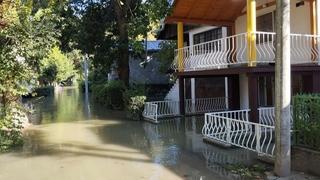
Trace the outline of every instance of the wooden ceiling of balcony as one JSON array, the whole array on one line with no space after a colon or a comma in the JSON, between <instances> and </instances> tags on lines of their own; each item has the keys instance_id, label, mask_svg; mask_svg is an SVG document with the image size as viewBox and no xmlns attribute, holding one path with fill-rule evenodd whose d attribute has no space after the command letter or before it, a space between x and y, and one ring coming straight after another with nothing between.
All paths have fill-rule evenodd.
<instances>
[{"instance_id":1,"label":"wooden ceiling of balcony","mask_svg":"<svg viewBox=\"0 0 320 180\"><path fill-rule=\"evenodd\" d=\"M246 0L175 0L172 14L166 18L166 23L170 23L183 22L189 24L196 24L219 25L223 25L227 26L232 25L237 17L242 13L241 11L245 8L246 4Z\"/></svg>"}]
</instances>

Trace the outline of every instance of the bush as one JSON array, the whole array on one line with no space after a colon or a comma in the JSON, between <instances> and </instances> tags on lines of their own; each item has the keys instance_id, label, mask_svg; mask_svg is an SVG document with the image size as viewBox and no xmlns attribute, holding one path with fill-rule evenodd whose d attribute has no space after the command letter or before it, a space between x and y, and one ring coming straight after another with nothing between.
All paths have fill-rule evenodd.
<instances>
[{"instance_id":1,"label":"bush","mask_svg":"<svg viewBox=\"0 0 320 180\"><path fill-rule=\"evenodd\" d=\"M2 109L1 108L0 121L0 152L8 151L9 149L22 145L23 142L22 137L23 122L26 121L26 116L24 110L23 110L18 107L12 107L14 108Z\"/></svg>"},{"instance_id":2,"label":"bush","mask_svg":"<svg viewBox=\"0 0 320 180\"><path fill-rule=\"evenodd\" d=\"M34 93L36 97L45 96L45 97L48 96L52 95L54 92L54 87L52 86L47 86L43 87L39 87L34 90Z\"/></svg>"},{"instance_id":3,"label":"bush","mask_svg":"<svg viewBox=\"0 0 320 180\"><path fill-rule=\"evenodd\" d=\"M111 81L100 84L94 84L91 86L93 94L94 99L99 103L105 105L110 108L115 109L123 109L124 107L123 95L126 88L125 87L124 83L121 81Z\"/></svg>"},{"instance_id":4,"label":"bush","mask_svg":"<svg viewBox=\"0 0 320 180\"><path fill-rule=\"evenodd\" d=\"M318 138L320 135L320 95L316 94L311 94L309 95L296 95L293 99L293 114L294 128L295 132L294 135L295 145L302 146L316 150L320 151L320 139Z\"/></svg>"},{"instance_id":5,"label":"bush","mask_svg":"<svg viewBox=\"0 0 320 180\"><path fill-rule=\"evenodd\" d=\"M138 86L136 85L125 91L124 96L125 105L126 109L129 113L129 118L137 120L141 119L145 101L146 101L145 90L144 86Z\"/></svg>"}]
</instances>

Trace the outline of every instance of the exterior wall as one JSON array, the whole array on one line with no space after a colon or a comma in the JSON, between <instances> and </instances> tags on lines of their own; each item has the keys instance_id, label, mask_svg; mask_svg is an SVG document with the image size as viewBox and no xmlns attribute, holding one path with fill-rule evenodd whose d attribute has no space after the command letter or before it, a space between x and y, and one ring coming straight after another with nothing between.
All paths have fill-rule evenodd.
<instances>
[{"instance_id":1,"label":"exterior wall","mask_svg":"<svg viewBox=\"0 0 320 180\"><path fill-rule=\"evenodd\" d=\"M249 109L249 95L248 82L248 78L246 74L240 74L239 76L239 80L240 84L239 82L240 98L240 109Z\"/></svg>"},{"instance_id":2,"label":"exterior wall","mask_svg":"<svg viewBox=\"0 0 320 180\"><path fill-rule=\"evenodd\" d=\"M211 77L209 78L196 78L195 85L196 89L195 90L195 98L205 98L224 97L225 95L225 78L223 77Z\"/></svg>"},{"instance_id":3,"label":"exterior wall","mask_svg":"<svg viewBox=\"0 0 320 180\"><path fill-rule=\"evenodd\" d=\"M153 59L149 62L147 64L144 68L140 65L141 61L141 59L137 59L132 57L131 56L129 61L130 73L130 83L143 84L169 84L169 78L167 75L163 74L160 73L158 69L160 64L159 63L157 59Z\"/></svg>"},{"instance_id":4,"label":"exterior wall","mask_svg":"<svg viewBox=\"0 0 320 180\"><path fill-rule=\"evenodd\" d=\"M305 1L303 6L297 7L296 6L296 1L291 1L291 32L293 33L306 34L311 34L310 15L310 9L309 2ZM236 19L235 24L236 34L242 33L246 32L246 14L241 16ZM257 11L257 16L259 16L275 11L276 7L275 5L268 7ZM263 5L262 0L257 0L257 6Z\"/></svg>"},{"instance_id":5,"label":"exterior wall","mask_svg":"<svg viewBox=\"0 0 320 180\"><path fill-rule=\"evenodd\" d=\"M189 44L190 46L194 45L193 35L194 36L196 34L207 31L217 28L219 27L216 26L204 26L197 28L193 29L188 32L189 34ZM226 37L227 35L227 28L225 27L223 27L222 32L222 37Z\"/></svg>"}]
</instances>

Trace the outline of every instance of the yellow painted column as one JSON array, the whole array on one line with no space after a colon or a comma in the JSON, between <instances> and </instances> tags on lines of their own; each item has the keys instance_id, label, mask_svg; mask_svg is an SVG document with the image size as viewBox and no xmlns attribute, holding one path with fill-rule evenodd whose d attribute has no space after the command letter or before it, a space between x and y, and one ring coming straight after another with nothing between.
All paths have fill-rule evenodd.
<instances>
[{"instance_id":1,"label":"yellow painted column","mask_svg":"<svg viewBox=\"0 0 320 180\"><path fill-rule=\"evenodd\" d=\"M309 1L310 3L310 20L311 30L311 34L315 36L317 35L317 16L316 3L319 3L315 1L317 0L311 0ZM317 55L312 52L314 52L318 51L316 49L317 45L316 38L312 38L312 48L311 55L312 61L316 61L318 59Z\"/></svg>"},{"instance_id":2,"label":"yellow painted column","mask_svg":"<svg viewBox=\"0 0 320 180\"><path fill-rule=\"evenodd\" d=\"M182 22L178 22L177 25L177 37L178 53L178 66L179 72L182 72L184 68L184 65L183 60L184 62L183 55L183 49L182 49L184 46L184 33L183 24Z\"/></svg>"},{"instance_id":3,"label":"yellow painted column","mask_svg":"<svg viewBox=\"0 0 320 180\"><path fill-rule=\"evenodd\" d=\"M249 63L247 64L251 67L256 66L256 33L255 35L256 29L256 1L254 0L247 0L247 35L248 53L248 57Z\"/></svg>"}]
</instances>

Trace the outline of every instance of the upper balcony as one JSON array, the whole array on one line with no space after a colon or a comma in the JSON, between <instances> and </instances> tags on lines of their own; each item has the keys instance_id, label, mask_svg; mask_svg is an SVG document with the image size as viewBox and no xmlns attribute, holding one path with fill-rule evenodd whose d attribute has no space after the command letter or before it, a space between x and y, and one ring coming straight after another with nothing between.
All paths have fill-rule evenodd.
<instances>
[{"instance_id":1,"label":"upper balcony","mask_svg":"<svg viewBox=\"0 0 320 180\"><path fill-rule=\"evenodd\" d=\"M175 58L171 68L181 72L186 71L196 71L216 69L245 66L265 65L275 63L275 58L276 34L268 32L257 32L253 33L243 33L215 40L175 50ZM319 52L320 36L300 34L291 34L291 64L318 64L320 58Z\"/></svg>"}]
</instances>

